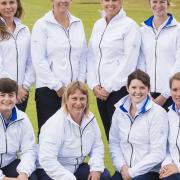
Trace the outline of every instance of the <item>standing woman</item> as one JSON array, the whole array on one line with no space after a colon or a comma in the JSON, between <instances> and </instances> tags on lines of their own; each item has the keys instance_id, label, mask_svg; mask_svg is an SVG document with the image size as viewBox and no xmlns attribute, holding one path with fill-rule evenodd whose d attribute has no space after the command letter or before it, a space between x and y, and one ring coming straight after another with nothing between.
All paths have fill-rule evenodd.
<instances>
[{"instance_id":1,"label":"standing woman","mask_svg":"<svg viewBox=\"0 0 180 180\"><path fill-rule=\"evenodd\" d=\"M36 22L33 28L32 35L32 45L31 43L32 50L32 58L35 69L36 75L36 92L35 96L37 112L39 130L46 120L51 116L60 108L62 96L65 88L71 81L76 80L85 81L86 63L86 43L84 31L83 26L81 20L74 16L70 14L69 10L72 0L52 0L52 5L53 9L46 14Z\"/></svg>"},{"instance_id":2,"label":"standing woman","mask_svg":"<svg viewBox=\"0 0 180 180\"><path fill-rule=\"evenodd\" d=\"M163 160L165 156L166 150L166 146L168 131L168 125L167 114L164 109L152 101L148 94L150 87L150 77L144 72L140 70L137 70L128 76L127 87L129 95L119 101L116 105L116 109L113 115L112 121L112 125L110 131L110 141L109 139L111 156L114 165L116 169L116 171L112 178L114 180L159 180L159 174L160 164Z\"/></svg>"},{"instance_id":3,"label":"standing woman","mask_svg":"<svg viewBox=\"0 0 180 180\"><path fill-rule=\"evenodd\" d=\"M170 108L169 113L168 111L169 128L168 147L168 152L166 157L163 163L162 162L162 167L160 171L160 178L164 180L180 180L180 133L179 135L180 131L180 72L178 72L171 77L170 82L171 95L174 102Z\"/></svg>"},{"instance_id":4,"label":"standing woman","mask_svg":"<svg viewBox=\"0 0 180 180\"><path fill-rule=\"evenodd\" d=\"M8 77L14 80L18 83L18 88L17 107L21 110L25 111L27 105L28 97L28 91L30 87L34 80L34 76L33 69L30 56L30 33L28 27L20 23L20 19L23 13L23 9L21 5L21 0L0 0L0 78L4 77Z\"/></svg>"},{"instance_id":5,"label":"standing woman","mask_svg":"<svg viewBox=\"0 0 180 180\"><path fill-rule=\"evenodd\" d=\"M90 40L88 54L88 62L87 69L88 73L87 78L89 87L92 89L97 99L97 103L99 111L105 130L107 138L108 139L111 122L112 115L115 109L114 105L118 100L127 95L126 87L125 86L127 77L131 72L135 70L139 54L140 42L140 33L138 25L131 19L127 17L122 7L122 0L101 0L103 11L103 17L96 22L93 28Z\"/></svg>"},{"instance_id":6,"label":"standing woman","mask_svg":"<svg viewBox=\"0 0 180 180\"><path fill-rule=\"evenodd\" d=\"M180 71L180 27L177 22L174 18L173 15L167 12L170 4L169 0L149 0L149 4L153 14L154 15L144 21L142 28L141 26L142 40L139 67L144 70L150 75L151 79L151 95L156 103L162 106L167 110L172 103L172 99L170 96L170 92L168 84L169 77L176 72Z\"/></svg>"}]
</instances>

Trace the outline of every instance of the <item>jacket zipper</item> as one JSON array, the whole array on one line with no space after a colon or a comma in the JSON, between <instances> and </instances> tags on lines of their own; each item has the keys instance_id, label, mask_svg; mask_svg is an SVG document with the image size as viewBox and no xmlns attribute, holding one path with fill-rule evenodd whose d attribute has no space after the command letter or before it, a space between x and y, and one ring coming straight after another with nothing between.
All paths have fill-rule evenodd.
<instances>
[{"instance_id":1,"label":"jacket zipper","mask_svg":"<svg viewBox=\"0 0 180 180\"><path fill-rule=\"evenodd\" d=\"M16 74L17 78L16 81L18 85L19 77L19 71L18 73L19 69L19 61L18 63L19 55L17 43L17 38L21 30L25 29L25 27L24 27L20 29L17 34L15 38L12 33L12 38L13 38L15 42L16 54L16 67L17 71Z\"/></svg>"},{"instance_id":2,"label":"jacket zipper","mask_svg":"<svg viewBox=\"0 0 180 180\"><path fill-rule=\"evenodd\" d=\"M180 129L180 115L178 115L179 117L179 124L178 131L176 139L176 145L179 155L179 163L180 161L180 148L178 146L178 140Z\"/></svg>"},{"instance_id":3,"label":"jacket zipper","mask_svg":"<svg viewBox=\"0 0 180 180\"><path fill-rule=\"evenodd\" d=\"M102 84L101 83L100 72L100 68L102 57L102 52L101 45L103 37L107 28L108 24L107 24L101 36L101 38L99 44L100 58L98 66L98 71L99 81L100 87Z\"/></svg>"},{"instance_id":4,"label":"jacket zipper","mask_svg":"<svg viewBox=\"0 0 180 180\"><path fill-rule=\"evenodd\" d=\"M130 167L132 167L132 160L134 152L134 149L132 143L128 140L130 139L130 135L132 127L133 124L135 120L138 116L136 116L133 120L133 122L131 118L127 113L128 118L129 118L131 123L130 128L128 135L127 141L130 145L132 150L130 158Z\"/></svg>"},{"instance_id":5,"label":"jacket zipper","mask_svg":"<svg viewBox=\"0 0 180 180\"><path fill-rule=\"evenodd\" d=\"M0 154L1 159L0 162L0 169L2 165L2 154Z\"/></svg>"}]
</instances>

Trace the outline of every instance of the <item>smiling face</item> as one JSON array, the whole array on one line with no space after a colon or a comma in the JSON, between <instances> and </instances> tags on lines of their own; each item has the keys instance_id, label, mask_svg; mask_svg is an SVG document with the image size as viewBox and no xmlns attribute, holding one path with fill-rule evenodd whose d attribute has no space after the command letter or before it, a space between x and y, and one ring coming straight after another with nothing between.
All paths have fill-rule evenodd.
<instances>
[{"instance_id":1,"label":"smiling face","mask_svg":"<svg viewBox=\"0 0 180 180\"><path fill-rule=\"evenodd\" d=\"M87 96L84 94L78 89L76 89L76 91L72 94L70 94L68 98L66 103L67 109L73 120L74 118L75 122L77 120L81 120L81 119L85 112L85 110L87 106Z\"/></svg>"},{"instance_id":2,"label":"smiling face","mask_svg":"<svg viewBox=\"0 0 180 180\"><path fill-rule=\"evenodd\" d=\"M2 115L6 118L7 118L11 115L13 107L15 106L17 99L16 92L7 93L1 92L0 93L0 111Z\"/></svg>"},{"instance_id":3,"label":"smiling face","mask_svg":"<svg viewBox=\"0 0 180 180\"><path fill-rule=\"evenodd\" d=\"M167 16L167 10L169 5L169 1L167 0L149 0L150 7L152 11L154 16L156 17Z\"/></svg>"},{"instance_id":4,"label":"smiling face","mask_svg":"<svg viewBox=\"0 0 180 180\"><path fill-rule=\"evenodd\" d=\"M17 9L17 1L15 0L0 0L0 14L2 18L6 20L7 19L12 19L16 13Z\"/></svg>"},{"instance_id":5,"label":"smiling face","mask_svg":"<svg viewBox=\"0 0 180 180\"><path fill-rule=\"evenodd\" d=\"M180 80L174 79L173 81L172 79L171 90L171 95L173 100L178 108L179 110L180 108Z\"/></svg>"},{"instance_id":6,"label":"smiling face","mask_svg":"<svg viewBox=\"0 0 180 180\"><path fill-rule=\"evenodd\" d=\"M58 14L67 13L70 7L70 5L72 1L73 0L52 0L53 10L55 14L57 13Z\"/></svg>"},{"instance_id":7,"label":"smiling face","mask_svg":"<svg viewBox=\"0 0 180 180\"><path fill-rule=\"evenodd\" d=\"M149 92L149 88L144 84L143 83L142 81L137 79L133 79L133 81L132 79L127 89L129 94L129 96L133 104L138 104L142 102L147 96Z\"/></svg>"},{"instance_id":8,"label":"smiling face","mask_svg":"<svg viewBox=\"0 0 180 180\"><path fill-rule=\"evenodd\" d=\"M119 13L119 12L122 7L122 0L101 0L101 3L104 11L106 12L106 16L111 19L112 18Z\"/></svg>"}]
</instances>

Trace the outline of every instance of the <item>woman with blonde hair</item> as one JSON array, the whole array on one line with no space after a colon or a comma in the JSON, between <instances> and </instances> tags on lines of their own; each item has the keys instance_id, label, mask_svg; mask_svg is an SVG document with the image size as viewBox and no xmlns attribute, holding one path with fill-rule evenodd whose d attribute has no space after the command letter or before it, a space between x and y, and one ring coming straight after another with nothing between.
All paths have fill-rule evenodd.
<instances>
[{"instance_id":1,"label":"woman with blonde hair","mask_svg":"<svg viewBox=\"0 0 180 180\"><path fill-rule=\"evenodd\" d=\"M105 169L104 171L104 148L99 127L95 118L93 114L89 110L89 99L88 90L85 84L78 81L69 84L65 90L62 101L62 108L56 112L53 116L48 119L41 129L39 141L39 160L41 165L44 170L38 170L39 179L45 180L47 179L76 180L109 180L110 178L109 172ZM88 164L83 162L86 156L89 156Z\"/></svg>"}]
</instances>

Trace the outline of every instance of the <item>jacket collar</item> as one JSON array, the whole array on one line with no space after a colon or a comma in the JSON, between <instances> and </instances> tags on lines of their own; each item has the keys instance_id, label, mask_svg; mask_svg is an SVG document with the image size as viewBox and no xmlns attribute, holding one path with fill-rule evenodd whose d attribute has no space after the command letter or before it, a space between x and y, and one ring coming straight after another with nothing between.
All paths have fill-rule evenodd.
<instances>
[{"instance_id":1,"label":"jacket collar","mask_svg":"<svg viewBox=\"0 0 180 180\"><path fill-rule=\"evenodd\" d=\"M85 114L82 119L82 121L80 126L73 120L70 114L68 114L67 113L66 118L68 121L76 126L83 128L88 124L94 119L94 117L93 113L90 112L87 117L86 115L85 117Z\"/></svg>"},{"instance_id":2,"label":"jacket collar","mask_svg":"<svg viewBox=\"0 0 180 180\"><path fill-rule=\"evenodd\" d=\"M148 96L143 100L144 101L137 105L138 112L137 110L137 115L142 114L146 112L152 108L152 101L151 101L149 96ZM130 108L131 104L131 100L130 100L129 96L127 96L125 97L116 104L115 107L119 109L121 111L125 113L129 113Z\"/></svg>"},{"instance_id":3,"label":"jacket collar","mask_svg":"<svg viewBox=\"0 0 180 180\"><path fill-rule=\"evenodd\" d=\"M174 18L172 14L169 13L167 14L169 19L168 20L164 27L168 27L177 26L178 24L176 20ZM155 28L153 26L153 22L154 16L149 17L146 21L145 19L144 24L152 28Z\"/></svg>"},{"instance_id":4,"label":"jacket collar","mask_svg":"<svg viewBox=\"0 0 180 180\"><path fill-rule=\"evenodd\" d=\"M44 17L45 21L55 24L58 24L59 26L59 24L56 20L54 16L52 9L51 11L47 12L49 13L46 13ZM70 14L70 11L68 14L70 22L71 25L73 22L80 22L80 19Z\"/></svg>"}]
</instances>

